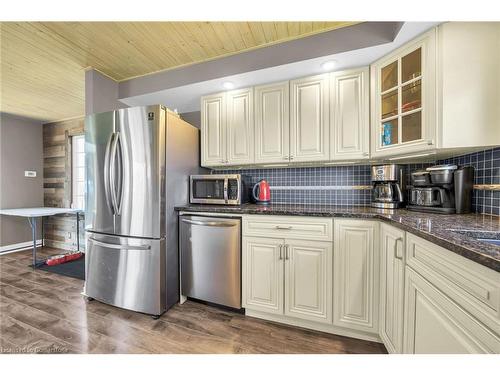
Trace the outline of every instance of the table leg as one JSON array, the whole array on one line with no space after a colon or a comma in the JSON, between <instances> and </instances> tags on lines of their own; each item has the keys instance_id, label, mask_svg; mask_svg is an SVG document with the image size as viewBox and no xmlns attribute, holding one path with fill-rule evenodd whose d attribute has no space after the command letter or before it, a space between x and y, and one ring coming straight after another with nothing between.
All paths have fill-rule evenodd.
<instances>
[{"instance_id":1,"label":"table leg","mask_svg":"<svg viewBox=\"0 0 500 375\"><path fill-rule=\"evenodd\" d=\"M77 251L79 251L80 247L79 241L80 243L79 234L79 212L76 212L76 231Z\"/></svg>"},{"instance_id":2,"label":"table leg","mask_svg":"<svg viewBox=\"0 0 500 375\"><path fill-rule=\"evenodd\" d=\"M44 218L42 215L41 220L41 246L44 247Z\"/></svg>"},{"instance_id":3,"label":"table leg","mask_svg":"<svg viewBox=\"0 0 500 375\"><path fill-rule=\"evenodd\" d=\"M28 218L28 220L31 226L32 230L33 247L32 252L32 261L33 269L37 268L36 267L36 217L30 217L32 218Z\"/></svg>"}]
</instances>

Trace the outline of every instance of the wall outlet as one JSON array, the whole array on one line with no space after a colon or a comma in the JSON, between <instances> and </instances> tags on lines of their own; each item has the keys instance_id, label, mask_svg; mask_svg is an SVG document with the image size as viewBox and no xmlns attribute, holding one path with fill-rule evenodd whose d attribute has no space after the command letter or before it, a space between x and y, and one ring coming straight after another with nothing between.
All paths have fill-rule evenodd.
<instances>
[{"instance_id":1,"label":"wall outlet","mask_svg":"<svg viewBox=\"0 0 500 375\"><path fill-rule=\"evenodd\" d=\"M29 177L33 178L36 177L37 174L36 171L24 171L24 175L25 177Z\"/></svg>"}]
</instances>

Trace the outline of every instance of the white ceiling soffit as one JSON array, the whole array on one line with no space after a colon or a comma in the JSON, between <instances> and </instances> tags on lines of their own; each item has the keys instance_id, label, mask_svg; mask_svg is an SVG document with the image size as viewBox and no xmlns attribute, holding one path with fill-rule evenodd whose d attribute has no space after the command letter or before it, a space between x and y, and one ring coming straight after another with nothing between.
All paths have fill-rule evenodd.
<instances>
[{"instance_id":1,"label":"white ceiling soffit","mask_svg":"<svg viewBox=\"0 0 500 375\"><path fill-rule=\"evenodd\" d=\"M439 22L406 22L393 42L381 45L351 51L292 63L230 76L205 81L146 94L120 99L120 101L130 106L136 106L158 104L162 104L171 109L176 109L180 113L200 111L200 96L217 92L224 91L223 83L229 81L233 83L235 89L287 80L309 75L324 73L321 64L326 61L336 60L334 71L338 71L368 65L422 33L439 24Z\"/></svg>"}]
</instances>

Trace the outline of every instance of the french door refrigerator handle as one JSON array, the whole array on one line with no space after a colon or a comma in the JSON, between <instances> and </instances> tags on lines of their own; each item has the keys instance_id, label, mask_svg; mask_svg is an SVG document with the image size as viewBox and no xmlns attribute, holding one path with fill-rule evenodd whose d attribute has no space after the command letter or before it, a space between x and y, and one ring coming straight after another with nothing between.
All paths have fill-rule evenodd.
<instances>
[{"instance_id":1,"label":"french door refrigerator handle","mask_svg":"<svg viewBox=\"0 0 500 375\"><path fill-rule=\"evenodd\" d=\"M115 133L113 132L110 136L107 143L104 160L104 186L106 203L109 209L113 215L115 214L114 205L113 207L111 196L111 190L110 183L111 185L110 177L110 169L111 145L113 144Z\"/></svg>"},{"instance_id":2,"label":"french door refrigerator handle","mask_svg":"<svg viewBox=\"0 0 500 375\"><path fill-rule=\"evenodd\" d=\"M117 196L116 179L116 169L115 171L116 164L116 160L117 150L119 138L119 132L114 132L115 136L111 145L110 158L109 165L110 187L111 203L113 207L114 214L117 215L119 214L119 209L117 200L118 200Z\"/></svg>"},{"instance_id":3,"label":"french door refrigerator handle","mask_svg":"<svg viewBox=\"0 0 500 375\"><path fill-rule=\"evenodd\" d=\"M88 237L89 241L103 247L122 250L150 250L152 246L148 245L132 245L114 244L103 242L95 239L91 237Z\"/></svg>"},{"instance_id":4,"label":"french door refrigerator handle","mask_svg":"<svg viewBox=\"0 0 500 375\"><path fill-rule=\"evenodd\" d=\"M116 132L116 138L115 142L117 151L115 153L113 161L113 165L116 165L116 161L118 160L119 167L118 172L118 181L113 186L113 190L115 194L115 198L116 204L115 208L117 216L121 214L122 202L123 202L124 176L124 165L125 159L123 153L123 149L121 137L120 132Z\"/></svg>"}]
</instances>

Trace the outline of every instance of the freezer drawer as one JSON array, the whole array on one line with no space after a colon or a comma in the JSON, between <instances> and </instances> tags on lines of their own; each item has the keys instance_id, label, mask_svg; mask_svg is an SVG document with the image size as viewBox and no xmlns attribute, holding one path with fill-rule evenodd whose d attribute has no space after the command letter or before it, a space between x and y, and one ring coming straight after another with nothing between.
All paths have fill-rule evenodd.
<instances>
[{"instance_id":1,"label":"freezer drawer","mask_svg":"<svg viewBox=\"0 0 500 375\"><path fill-rule=\"evenodd\" d=\"M184 215L179 217L180 223L181 278L181 293L185 296L235 308L241 308L241 226L239 218L228 218Z\"/></svg>"},{"instance_id":2,"label":"freezer drawer","mask_svg":"<svg viewBox=\"0 0 500 375\"><path fill-rule=\"evenodd\" d=\"M166 310L165 273L165 240L151 240L113 236L93 233L87 233L87 243L85 265L86 278L84 290L85 295L105 303L119 307L153 315L160 315Z\"/></svg>"}]
</instances>

